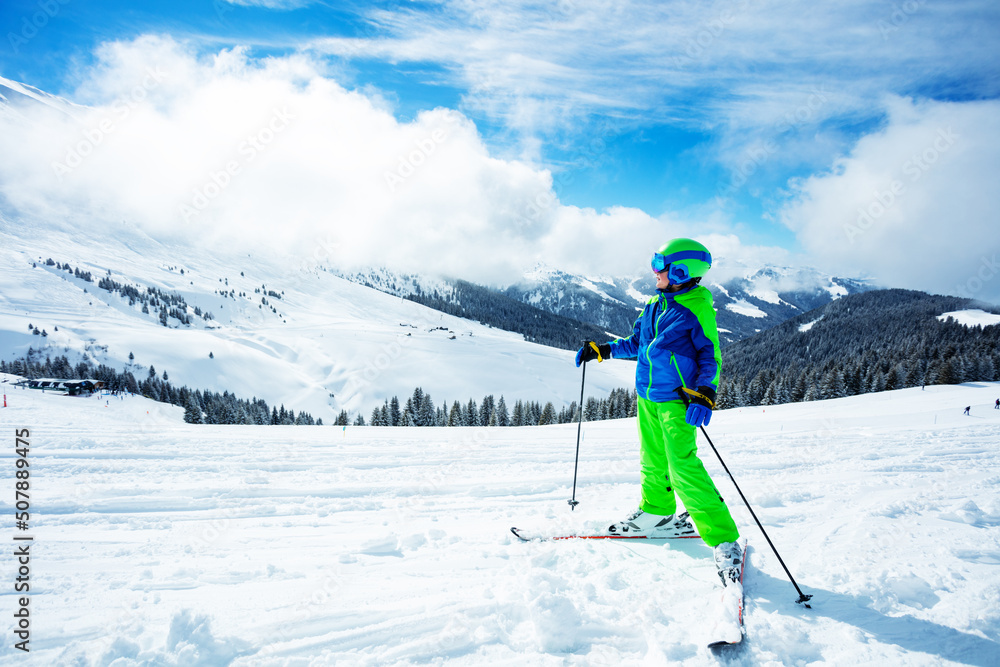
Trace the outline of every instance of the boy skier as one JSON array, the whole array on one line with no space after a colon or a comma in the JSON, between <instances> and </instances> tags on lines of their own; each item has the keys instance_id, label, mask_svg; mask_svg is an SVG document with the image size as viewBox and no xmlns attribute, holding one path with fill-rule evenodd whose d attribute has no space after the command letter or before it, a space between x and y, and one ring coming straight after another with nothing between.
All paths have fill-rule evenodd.
<instances>
[{"instance_id":1,"label":"boy skier","mask_svg":"<svg viewBox=\"0 0 1000 667\"><path fill-rule=\"evenodd\" d=\"M608 358L637 358L636 387L638 395L637 418L640 441L641 505L624 521L609 526L609 533L649 534L672 530L679 496L704 541L712 547L721 578L735 578L742 558L735 522L697 454L696 427L709 424L720 377L721 356L711 292L698 284L712 264L711 254L701 243L680 237L665 244L652 257L658 295L649 301L635 322L631 336L600 344L589 340L577 354L576 365L595 359L600 362Z\"/></svg>"}]
</instances>

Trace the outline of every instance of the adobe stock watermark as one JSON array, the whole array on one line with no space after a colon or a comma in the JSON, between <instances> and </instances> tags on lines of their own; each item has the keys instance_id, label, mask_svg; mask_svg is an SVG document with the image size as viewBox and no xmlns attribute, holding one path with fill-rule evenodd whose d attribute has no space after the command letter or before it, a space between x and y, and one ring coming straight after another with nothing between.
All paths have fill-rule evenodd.
<instances>
[{"instance_id":1,"label":"adobe stock watermark","mask_svg":"<svg viewBox=\"0 0 1000 667\"><path fill-rule=\"evenodd\" d=\"M121 123L128 119L135 108L167 77L167 73L158 66L146 68L146 75L141 82L111 104L110 115L104 117L94 126L83 131L83 138L68 148L64 160L60 162L52 162L52 168L54 173L60 182L78 167L103 143L107 136L113 133Z\"/></svg>"},{"instance_id":2,"label":"adobe stock watermark","mask_svg":"<svg viewBox=\"0 0 1000 667\"><path fill-rule=\"evenodd\" d=\"M27 44L59 14L62 5L68 4L70 0L39 0L36 4L39 10L29 15L22 16L19 33L8 32L7 39L14 54L18 54L22 46Z\"/></svg>"},{"instance_id":3,"label":"adobe stock watermark","mask_svg":"<svg viewBox=\"0 0 1000 667\"><path fill-rule=\"evenodd\" d=\"M216 15L219 20L225 22L227 21L227 15L235 10L235 6L234 3L227 0L213 0L212 5Z\"/></svg>"},{"instance_id":4,"label":"adobe stock watermark","mask_svg":"<svg viewBox=\"0 0 1000 667\"><path fill-rule=\"evenodd\" d=\"M751 5L751 0L740 0L725 9L712 19L700 25L693 35L688 38L682 55L674 56L672 60L676 67L681 68L703 59L711 47L736 20L740 12L744 11Z\"/></svg>"},{"instance_id":5,"label":"adobe stock watermark","mask_svg":"<svg viewBox=\"0 0 1000 667\"><path fill-rule=\"evenodd\" d=\"M729 182L717 189L716 199L720 201L734 194L747 183L751 177L780 151L778 139L796 128L814 119L822 108L828 101L828 92L824 86L813 87L805 102L793 110L786 112L775 126L772 137L763 140L744 150L743 157L732 173Z\"/></svg>"},{"instance_id":6,"label":"adobe stock watermark","mask_svg":"<svg viewBox=\"0 0 1000 667\"><path fill-rule=\"evenodd\" d=\"M414 149L405 155L399 155L397 167L391 171L387 169L384 173L384 178L389 191L393 192L418 170L434 153L439 145L447 139L449 133L443 128L439 127L430 132L428 137L414 141Z\"/></svg>"},{"instance_id":7,"label":"adobe stock watermark","mask_svg":"<svg viewBox=\"0 0 1000 667\"><path fill-rule=\"evenodd\" d=\"M272 116L259 131L246 137L239 145L237 149L238 158L230 159L218 170L211 171L208 180L201 186L194 190L192 198L188 203L180 205L180 213L186 223L190 222L209 206L233 181L236 176L273 142L277 135L287 129L294 116L285 108L273 110Z\"/></svg>"},{"instance_id":8,"label":"adobe stock watermark","mask_svg":"<svg viewBox=\"0 0 1000 667\"><path fill-rule=\"evenodd\" d=\"M998 262L997 255L993 253L992 257L981 256L980 262L975 271L965 282L955 286L955 292L965 298L971 298L978 293L983 290L987 283L994 279L1000 272L1000 262Z\"/></svg>"},{"instance_id":9,"label":"adobe stock watermark","mask_svg":"<svg viewBox=\"0 0 1000 667\"><path fill-rule=\"evenodd\" d=\"M543 214L556 205L563 190L574 181L573 171L596 165L599 157L607 151L608 145L606 139L616 133L609 126L605 126L600 132L594 134L590 139L576 154L564 169L553 175L552 187L541 190L514 216L513 220L518 232L523 232L532 228L540 222Z\"/></svg>"},{"instance_id":10,"label":"adobe stock watermark","mask_svg":"<svg viewBox=\"0 0 1000 667\"><path fill-rule=\"evenodd\" d=\"M890 6L892 10L887 19L884 18L877 20L876 25L882 37L883 41L888 41L891 35L901 29L910 19L915 14L926 4L927 0L907 0L900 4L894 3Z\"/></svg>"},{"instance_id":11,"label":"adobe stock watermark","mask_svg":"<svg viewBox=\"0 0 1000 667\"><path fill-rule=\"evenodd\" d=\"M887 188L882 190L876 189L869 204L858 209L855 221L844 224L843 228L849 242L853 244L857 238L865 233L889 211L906 194L907 186L903 180L893 178ZM917 183L957 141L959 135L950 127L946 129L939 129L935 138L929 146L919 153L915 153L901 165L901 171L911 184Z\"/></svg>"},{"instance_id":12,"label":"adobe stock watermark","mask_svg":"<svg viewBox=\"0 0 1000 667\"><path fill-rule=\"evenodd\" d=\"M371 385L380 377L391 369L397 360L402 357L407 348L413 345L414 337L400 334L390 341L380 346L379 351L367 359L364 368L353 372L341 389L338 401L339 405L345 405ZM432 330L438 326L438 322L431 319L432 315L438 311L425 312L421 311L413 317L409 323L414 328Z\"/></svg>"},{"instance_id":13,"label":"adobe stock watermark","mask_svg":"<svg viewBox=\"0 0 1000 667\"><path fill-rule=\"evenodd\" d=\"M318 235L314 237L311 255L303 259L299 264L298 271L300 279L304 278L306 274L310 273L335 261L343 246L335 235L331 232L327 232L325 238Z\"/></svg>"}]
</instances>

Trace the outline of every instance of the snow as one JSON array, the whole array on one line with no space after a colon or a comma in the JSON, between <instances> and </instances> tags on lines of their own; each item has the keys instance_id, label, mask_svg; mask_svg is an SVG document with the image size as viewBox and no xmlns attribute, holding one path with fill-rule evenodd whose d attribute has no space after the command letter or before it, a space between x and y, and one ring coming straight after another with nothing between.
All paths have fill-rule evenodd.
<instances>
[{"instance_id":1,"label":"snow","mask_svg":"<svg viewBox=\"0 0 1000 667\"><path fill-rule=\"evenodd\" d=\"M831 280L830 284L822 288L826 291L831 294L832 298L835 300L849 294L847 288L842 285L836 283Z\"/></svg>"},{"instance_id":2,"label":"snow","mask_svg":"<svg viewBox=\"0 0 1000 667\"><path fill-rule=\"evenodd\" d=\"M630 283L626 291L627 294L636 301L644 305L649 299L649 295L643 293L638 290L634 287L634 283Z\"/></svg>"},{"instance_id":3,"label":"snow","mask_svg":"<svg viewBox=\"0 0 1000 667\"><path fill-rule=\"evenodd\" d=\"M726 309L741 315L758 318L767 317L767 313L761 310L756 306L743 299L739 299L725 305Z\"/></svg>"},{"instance_id":4,"label":"snow","mask_svg":"<svg viewBox=\"0 0 1000 667\"><path fill-rule=\"evenodd\" d=\"M816 319L806 323L799 326L799 332L806 332L810 330L816 324L824 318L821 316Z\"/></svg>"},{"instance_id":5,"label":"snow","mask_svg":"<svg viewBox=\"0 0 1000 667\"><path fill-rule=\"evenodd\" d=\"M523 544L508 533L509 527L595 530L635 509L638 490L637 444L633 420L584 423L575 511L569 511L577 425L515 428L437 428L192 426L182 423L182 410L136 397L69 397L5 387L9 407L0 409L0 431L8 441L0 453L0 508L9 542L13 530L13 428L31 428L31 654L12 648L12 560L4 561L2 662L36 665L512 665L996 664L1000 639L1000 410L993 410L1000 382L909 389L812 403L719 411L707 429L801 587L814 597L811 611L795 604L796 594L706 443L699 452L751 546L745 581L747 642L717 654L703 646L720 589L709 548L696 540L643 544L553 542Z\"/></svg>"},{"instance_id":6,"label":"snow","mask_svg":"<svg viewBox=\"0 0 1000 667\"><path fill-rule=\"evenodd\" d=\"M937 319L943 321L951 317L960 324L968 327L981 326L985 327L991 325L1000 324L1000 314L991 313L978 309L966 309L968 310L955 311L946 313L939 315Z\"/></svg>"},{"instance_id":7,"label":"snow","mask_svg":"<svg viewBox=\"0 0 1000 667\"><path fill-rule=\"evenodd\" d=\"M25 113L32 114L53 110L72 115L85 108L63 98L47 93L32 86L8 79L0 76L0 114L6 114L23 117Z\"/></svg>"},{"instance_id":8,"label":"snow","mask_svg":"<svg viewBox=\"0 0 1000 667\"><path fill-rule=\"evenodd\" d=\"M753 297L760 300L777 305L783 303L783 301L775 290L765 288L760 285L755 285L752 291L748 292L749 296Z\"/></svg>"},{"instance_id":9,"label":"snow","mask_svg":"<svg viewBox=\"0 0 1000 667\"><path fill-rule=\"evenodd\" d=\"M420 385L438 405L501 394L509 407L517 400L552 401L557 409L579 399L579 375L573 365L575 352L525 342L522 336L456 317L348 281L312 265L272 264L258 257L230 257L221 252L169 247L124 229L118 237L91 244L77 235L19 229L17 236L0 231L0 351L8 362L47 342L46 355L66 354L74 364L84 355L122 371L135 354L135 376L144 377L150 364L177 386L232 392L245 400L254 397L332 422L342 409L369 418L373 409L395 394L403 401ZM110 269L113 281L179 293L191 307L198 306L216 317L210 324L195 316L193 328L161 327L155 313L146 315L119 295L99 288L96 283ZM625 363L596 365L587 375L588 386L599 396L634 384L634 366ZM46 258L94 273L94 284L42 263ZM285 295L268 299L281 315L259 307L261 285ZM30 335L28 324L47 330L48 338ZM234 298L216 293L225 289L248 295Z\"/></svg>"},{"instance_id":10,"label":"snow","mask_svg":"<svg viewBox=\"0 0 1000 667\"><path fill-rule=\"evenodd\" d=\"M594 280L600 282L604 282L613 286L615 284L607 280L588 278L584 278L579 281L580 286L594 293L606 301L610 301L616 303L623 303L620 301L610 296L602 289L595 284Z\"/></svg>"},{"instance_id":11,"label":"snow","mask_svg":"<svg viewBox=\"0 0 1000 667\"><path fill-rule=\"evenodd\" d=\"M726 296L730 296L728 291L723 285L716 283L711 283L710 287L714 288Z\"/></svg>"}]
</instances>

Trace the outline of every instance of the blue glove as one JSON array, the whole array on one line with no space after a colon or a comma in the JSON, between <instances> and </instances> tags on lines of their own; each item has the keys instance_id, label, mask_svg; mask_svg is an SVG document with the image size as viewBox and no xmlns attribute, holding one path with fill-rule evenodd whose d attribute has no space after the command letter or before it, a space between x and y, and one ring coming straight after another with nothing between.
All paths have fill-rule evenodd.
<instances>
[{"instance_id":1,"label":"blue glove","mask_svg":"<svg viewBox=\"0 0 1000 667\"><path fill-rule=\"evenodd\" d=\"M706 406L692 403L688 406L685 417L685 421L692 426L699 427L708 425L711 419L712 414L712 410Z\"/></svg>"},{"instance_id":2,"label":"blue glove","mask_svg":"<svg viewBox=\"0 0 1000 667\"><path fill-rule=\"evenodd\" d=\"M576 366L579 367L582 363L596 359L600 362L607 358L611 358L611 351L610 344L606 344L598 345L596 342L588 341L578 352L576 356Z\"/></svg>"},{"instance_id":3,"label":"blue glove","mask_svg":"<svg viewBox=\"0 0 1000 667\"><path fill-rule=\"evenodd\" d=\"M707 425L710 423L713 408L715 403L716 393L713 388L706 386L699 386L697 390L693 392L687 389L682 389L683 393L690 396L688 406L685 417L685 421L692 426L699 427Z\"/></svg>"}]
</instances>

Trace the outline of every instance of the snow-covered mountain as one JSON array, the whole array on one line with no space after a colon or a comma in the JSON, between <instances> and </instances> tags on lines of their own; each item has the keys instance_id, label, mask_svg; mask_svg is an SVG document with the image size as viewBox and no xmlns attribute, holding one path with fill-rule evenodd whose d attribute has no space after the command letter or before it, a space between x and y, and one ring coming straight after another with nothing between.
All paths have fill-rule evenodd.
<instances>
[{"instance_id":1,"label":"snow-covered mountain","mask_svg":"<svg viewBox=\"0 0 1000 667\"><path fill-rule=\"evenodd\" d=\"M151 365L160 374L167 370L172 384L263 399L272 405L307 411L328 423L342 410L368 417L372 409L394 395L405 398L419 385L438 404L502 394L510 404L519 399L566 405L579 399L579 372L573 365L573 353L524 341L523 336L456 317L353 283L315 266L292 266L264 256L228 256L218 251L167 245L124 223L114 238L92 239L0 220L0 353L7 362L24 356L30 347L52 356L66 354L72 363L84 357L142 377ZM606 364L587 375L588 395L606 396L614 388L632 386L632 367Z\"/></svg>"},{"instance_id":2,"label":"snow-covered mountain","mask_svg":"<svg viewBox=\"0 0 1000 667\"><path fill-rule=\"evenodd\" d=\"M51 109L71 115L82 109L79 105L26 84L0 77L0 113L16 117L25 117L36 111L43 109Z\"/></svg>"},{"instance_id":3,"label":"snow-covered mountain","mask_svg":"<svg viewBox=\"0 0 1000 667\"><path fill-rule=\"evenodd\" d=\"M704 284L713 292L722 344L727 344L746 338L841 297L874 289L872 285L860 280L835 277L810 268L738 265L739 270L734 272L732 263L722 259L718 262L726 273L740 275L718 282L707 280ZM627 277L578 275L538 265L515 284L493 288L498 294L552 313L593 325L610 336L630 334L637 312L655 292L651 275ZM455 290L456 281L406 274L398 274L383 268L343 273L344 278L399 296L408 297L432 293L450 296Z\"/></svg>"},{"instance_id":4,"label":"snow-covered mountain","mask_svg":"<svg viewBox=\"0 0 1000 667\"><path fill-rule=\"evenodd\" d=\"M711 273L703 284L712 291L717 312L721 341L726 344L743 339L843 296L869 290L874 288L863 281L836 277L808 268L739 265L739 275L720 282L713 281ZM544 267L537 267L520 282L505 289L505 294L549 311L595 324L620 335L630 333L637 312L655 292L654 281L650 273L635 277L593 276L580 276ZM733 274L733 263L722 258L717 261L717 271Z\"/></svg>"}]
</instances>

